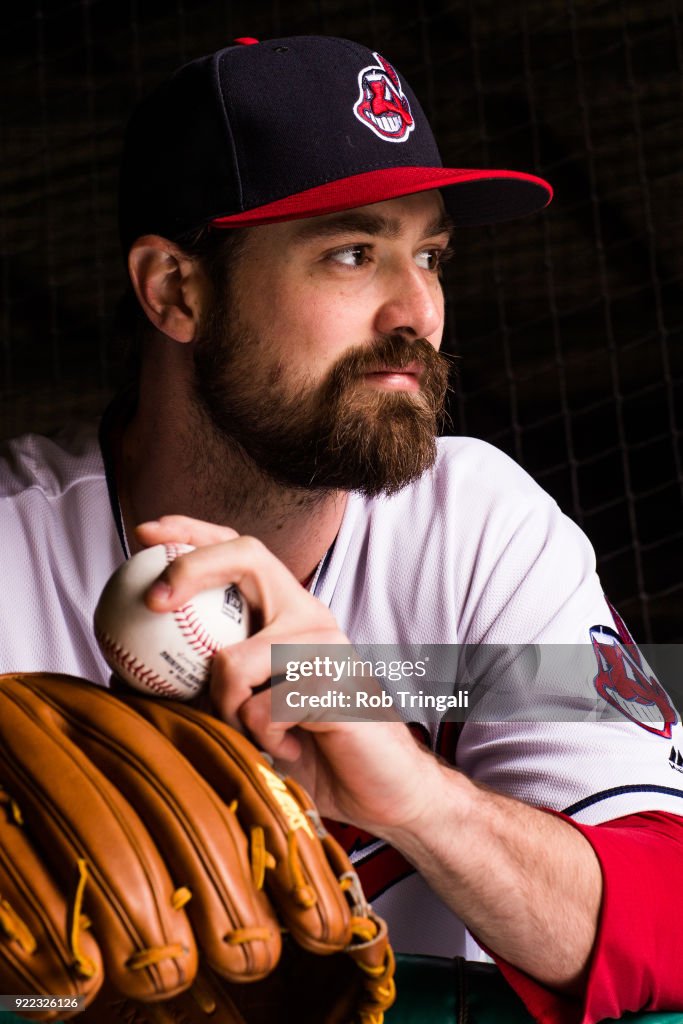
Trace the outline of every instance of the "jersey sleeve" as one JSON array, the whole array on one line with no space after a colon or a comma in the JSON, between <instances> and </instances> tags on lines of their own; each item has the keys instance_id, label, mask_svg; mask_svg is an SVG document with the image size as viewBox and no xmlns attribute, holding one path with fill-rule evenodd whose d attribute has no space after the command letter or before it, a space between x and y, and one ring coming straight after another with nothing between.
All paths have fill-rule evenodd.
<instances>
[{"instance_id":1,"label":"jersey sleeve","mask_svg":"<svg viewBox=\"0 0 683 1024\"><path fill-rule=\"evenodd\" d=\"M584 826L566 818L591 844L600 862L603 879L603 895L598 931L583 992L574 999L552 992L506 962L494 957L503 974L536 1019L543 1024L594 1024L607 1018L620 1018L625 1012L680 1010L683 1005L683 973L680 968L680 948L676 935L677 923L683 915L683 889L678 882L683 875L683 817L662 812L644 812L593 826Z\"/></svg>"},{"instance_id":2,"label":"jersey sleeve","mask_svg":"<svg viewBox=\"0 0 683 1024\"><path fill-rule=\"evenodd\" d=\"M683 771L672 771L672 760L683 768L683 731L678 711L646 658L604 596L595 568L595 556L588 538L522 470L504 456L474 449L468 481L482 529L476 545L458 541L454 588L460 592L458 630L461 676L456 686L469 688L471 710L458 741L457 764L471 777L524 802L563 811L586 825L654 809L683 814Z\"/></svg>"}]
</instances>

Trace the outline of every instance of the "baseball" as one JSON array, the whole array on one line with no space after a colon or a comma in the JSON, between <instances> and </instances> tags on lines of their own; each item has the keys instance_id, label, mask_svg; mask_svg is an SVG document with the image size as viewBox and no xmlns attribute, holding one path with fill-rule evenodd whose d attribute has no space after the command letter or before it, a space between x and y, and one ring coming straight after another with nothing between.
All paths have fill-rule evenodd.
<instances>
[{"instance_id":1,"label":"baseball","mask_svg":"<svg viewBox=\"0 0 683 1024\"><path fill-rule=\"evenodd\" d=\"M249 609L236 585L210 589L197 594L181 608L173 612L159 613L150 611L143 602L143 594L170 562L194 547L184 544L161 544L136 553L112 575L102 593L94 614L95 634L105 659L115 674L140 691L174 699L189 700L200 692L208 680L212 660L218 650L247 638L249 630Z\"/></svg>"}]
</instances>

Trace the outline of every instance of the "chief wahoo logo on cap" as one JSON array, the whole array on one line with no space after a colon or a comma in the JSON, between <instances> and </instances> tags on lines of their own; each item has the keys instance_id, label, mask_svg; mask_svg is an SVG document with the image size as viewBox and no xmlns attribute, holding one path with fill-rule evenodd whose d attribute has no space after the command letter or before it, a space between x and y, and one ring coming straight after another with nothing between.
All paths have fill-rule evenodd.
<instances>
[{"instance_id":1,"label":"chief wahoo logo on cap","mask_svg":"<svg viewBox=\"0 0 683 1024\"><path fill-rule=\"evenodd\" d=\"M399 78L393 67L379 53L373 52L378 64L367 66L360 71L358 78L360 95L353 109L356 117L379 137L390 142L404 142L415 127L408 100L403 92Z\"/></svg>"}]
</instances>

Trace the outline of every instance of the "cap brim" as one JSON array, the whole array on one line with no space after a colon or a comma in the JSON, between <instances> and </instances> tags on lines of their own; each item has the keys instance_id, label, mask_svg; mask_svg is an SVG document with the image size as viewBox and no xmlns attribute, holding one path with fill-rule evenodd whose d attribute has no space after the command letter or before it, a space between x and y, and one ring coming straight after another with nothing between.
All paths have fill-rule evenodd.
<instances>
[{"instance_id":1,"label":"cap brim","mask_svg":"<svg viewBox=\"0 0 683 1024\"><path fill-rule=\"evenodd\" d=\"M218 229L272 223L333 213L433 189L442 189L448 211L457 225L482 225L506 221L538 212L551 201L553 193L551 186L544 180L533 175L515 171L406 166L366 172L333 181L240 213L213 218L210 223Z\"/></svg>"}]
</instances>

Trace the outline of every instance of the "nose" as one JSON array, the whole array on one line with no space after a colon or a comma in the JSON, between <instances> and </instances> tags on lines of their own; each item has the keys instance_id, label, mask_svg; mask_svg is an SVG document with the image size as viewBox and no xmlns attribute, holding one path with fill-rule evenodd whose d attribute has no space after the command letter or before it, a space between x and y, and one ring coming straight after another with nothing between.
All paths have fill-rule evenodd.
<instances>
[{"instance_id":1,"label":"nose","mask_svg":"<svg viewBox=\"0 0 683 1024\"><path fill-rule=\"evenodd\" d=\"M411 260L410 264L396 269L387 275L382 298L375 315L375 329L381 334L402 333L408 336L431 339L437 346L440 342L444 315L444 302L440 281L436 275L419 267Z\"/></svg>"}]
</instances>

